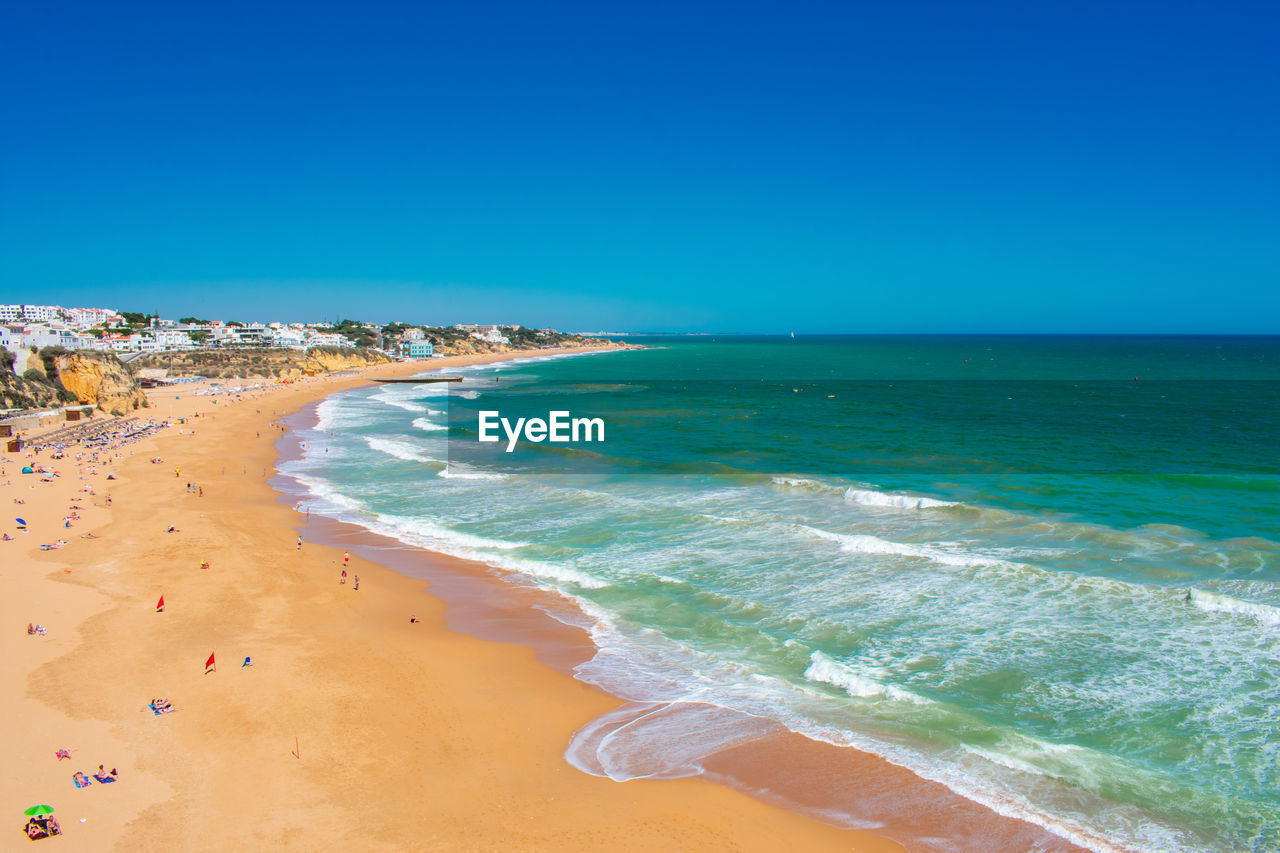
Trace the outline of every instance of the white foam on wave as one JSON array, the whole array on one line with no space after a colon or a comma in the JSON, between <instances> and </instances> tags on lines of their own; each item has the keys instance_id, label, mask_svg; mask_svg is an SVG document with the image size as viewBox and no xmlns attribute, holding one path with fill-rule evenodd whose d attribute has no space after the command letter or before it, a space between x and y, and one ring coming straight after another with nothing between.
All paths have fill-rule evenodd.
<instances>
[{"instance_id":1,"label":"white foam on wave","mask_svg":"<svg viewBox=\"0 0 1280 853\"><path fill-rule=\"evenodd\" d=\"M959 505L955 502L941 500L924 496L883 492L871 488L845 487L807 478L783 476L773 476L770 481L775 485L791 488L812 490L834 494L838 493L847 501L865 506L904 509L924 509L952 507Z\"/></svg>"},{"instance_id":2,"label":"white foam on wave","mask_svg":"<svg viewBox=\"0 0 1280 853\"><path fill-rule=\"evenodd\" d=\"M656 704L629 704L596 718L575 732L564 754L567 761L583 772L622 781L638 778L674 779L698 775L703 772L702 761L711 755L755 740L771 729L771 722L718 706L701 703L671 702Z\"/></svg>"},{"instance_id":3,"label":"white foam on wave","mask_svg":"<svg viewBox=\"0 0 1280 853\"><path fill-rule=\"evenodd\" d=\"M436 423L431 421L426 417L420 417L413 420L412 424L415 428L426 431L444 431L449 428L445 425Z\"/></svg>"},{"instance_id":4,"label":"white foam on wave","mask_svg":"<svg viewBox=\"0 0 1280 853\"><path fill-rule=\"evenodd\" d=\"M387 405L403 409L411 412L425 414L428 407L420 403L416 403L392 398L376 397L371 398Z\"/></svg>"},{"instance_id":5,"label":"white foam on wave","mask_svg":"<svg viewBox=\"0 0 1280 853\"><path fill-rule=\"evenodd\" d=\"M452 529L422 518L385 514L361 522L374 531L417 546L484 563L536 579L574 584L583 588L601 588L609 584L588 574L563 566L510 556L505 553L526 547L528 543L493 539Z\"/></svg>"},{"instance_id":6,"label":"white foam on wave","mask_svg":"<svg viewBox=\"0 0 1280 853\"><path fill-rule=\"evenodd\" d=\"M346 518L346 513L359 513L365 510L363 503L336 490L328 481L283 467L280 471L295 480L304 487L312 499L320 501L322 505L311 507L319 513L327 513Z\"/></svg>"},{"instance_id":7,"label":"white foam on wave","mask_svg":"<svg viewBox=\"0 0 1280 853\"><path fill-rule=\"evenodd\" d=\"M947 548L939 547L939 543L924 545L896 542L865 534L840 534L801 524L791 524L792 528L821 539L837 543L845 553L907 557L956 568L989 571L1008 576L1025 576L1029 573L1038 579L1048 579L1060 593L1072 589L1083 589L1102 594L1120 595L1130 599L1141 597L1155 601L1153 588L1114 578L1047 569L1027 562L1013 561L969 550L957 544Z\"/></svg>"},{"instance_id":8,"label":"white foam on wave","mask_svg":"<svg viewBox=\"0 0 1280 853\"><path fill-rule=\"evenodd\" d=\"M1218 613L1228 613L1247 617L1269 627L1280 627L1280 608L1264 604L1245 601L1224 595L1193 588L1190 592L1192 604L1203 611Z\"/></svg>"},{"instance_id":9,"label":"white foam on wave","mask_svg":"<svg viewBox=\"0 0 1280 853\"><path fill-rule=\"evenodd\" d=\"M956 506L955 502L940 500L922 496L888 493L873 490L861 489L850 487L844 491L844 500L867 506L907 509L919 509L938 508Z\"/></svg>"},{"instance_id":10,"label":"white foam on wave","mask_svg":"<svg viewBox=\"0 0 1280 853\"><path fill-rule=\"evenodd\" d=\"M847 664L842 663L819 651L813 651L810 656L811 663L804 673L805 678L811 681L826 683L841 688L851 696L859 698L874 698L881 697L917 705L925 705L932 704L930 700L894 685L881 683L863 672Z\"/></svg>"},{"instance_id":11,"label":"white foam on wave","mask_svg":"<svg viewBox=\"0 0 1280 853\"><path fill-rule=\"evenodd\" d=\"M372 449L405 461L414 461L418 462L444 464L441 460L431 457L420 451L417 447L406 441L373 436L367 436L363 438L367 445Z\"/></svg>"},{"instance_id":12,"label":"white foam on wave","mask_svg":"<svg viewBox=\"0 0 1280 853\"><path fill-rule=\"evenodd\" d=\"M448 465L436 474L440 477L446 479L495 481L508 479L508 475L496 472L490 472L477 469L473 467L453 463Z\"/></svg>"},{"instance_id":13,"label":"white foam on wave","mask_svg":"<svg viewBox=\"0 0 1280 853\"><path fill-rule=\"evenodd\" d=\"M390 514L370 514L362 503L340 493L324 480L304 475L291 474L319 504L311 506L314 511L351 523L357 524L375 533L393 538L410 545L483 563L540 581L572 584L584 589L602 588L610 584L600 579L568 567L510 556L509 552L525 547L529 543L494 539L452 529L426 519Z\"/></svg>"},{"instance_id":14,"label":"white foam on wave","mask_svg":"<svg viewBox=\"0 0 1280 853\"><path fill-rule=\"evenodd\" d=\"M363 412L352 409L348 395L339 394L326 399L319 404L316 409L317 422L314 428L321 432L329 432L338 428L345 428L364 425L370 422Z\"/></svg>"},{"instance_id":15,"label":"white foam on wave","mask_svg":"<svg viewBox=\"0 0 1280 853\"><path fill-rule=\"evenodd\" d=\"M376 522L401 534L419 539L430 540L434 543L446 543L463 547L477 549L506 551L524 547L527 543L493 539L474 535L444 527L426 519L390 514L380 514L375 517Z\"/></svg>"},{"instance_id":16,"label":"white foam on wave","mask_svg":"<svg viewBox=\"0 0 1280 853\"><path fill-rule=\"evenodd\" d=\"M623 633L605 610L582 600L582 610L595 622L587 627L598 650L596 656L575 668L578 678L648 708L629 705L594 720L576 733L564 755L571 764L586 772L618 779L685 775L700 766L702 758L752 738L760 721L772 720L818 741L868 751L1010 818L1028 821L1096 853L1185 850L1180 834L1143 817L1139 841L1130 835L1128 846L1118 846L1084 819L1048 814L1015 789L909 747L816 722L795 707L813 701L801 685L751 672L746 679L738 666L708 657L647 629ZM807 678L840 686L851 695L891 699L921 707L943 707L908 691L885 684L819 653L813 653ZM857 815L832 814L838 825L859 826ZM1055 744L1046 744L1036 753L1053 753ZM1117 813L1131 829L1138 823ZM1026 769L1035 771L1031 762L1021 762ZM692 712L706 708L712 716ZM748 724L747 729L736 726L735 720Z\"/></svg>"},{"instance_id":17,"label":"white foam on wave","mask_svg":"<svg viewBox=\"0 0 1280 853\"><path fill-rule=\"evenodd\" d=\"M776 485L793 488L805 488L821 490L835 490L837 488L813 479L781 476L773 476L770 481Z\"/></svg>"},{"instance_id":18,"label":"white foam on wave","mask_svg":"<svg viewBox=\"0 0 1280 853\"><path fill-rule=\"evenodd\" d=\"M970 553L953 552L926 546L895 542L866 534L841 534L804 525L795 525L799 528L818 538L838 543L842 550L851 553L874 554L917 558L951 566L966 567L1015 566L1005 561Z\"/></svg>"}]
</instances>

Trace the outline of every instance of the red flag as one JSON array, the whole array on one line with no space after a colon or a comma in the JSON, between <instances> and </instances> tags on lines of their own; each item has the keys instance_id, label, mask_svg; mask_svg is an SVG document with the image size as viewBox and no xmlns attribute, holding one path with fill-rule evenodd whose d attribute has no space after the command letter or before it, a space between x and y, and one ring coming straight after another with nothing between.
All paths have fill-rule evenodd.
<instances>
[{"instance_id":1,"label":"red flag","mask_svg":"<svg viewBox=\"0 0 1280 853\"><path fill-rule=\"evenodd\" d=\"M157 613L163 611L164 607L164 598L162 594L156 606Z\"/></svg>"},{"instance_id":2,"label":"red flag","mask_svg":"<svg viewBox=\"0 0 1280 853\"><path fill-rule=\"evenodd\" d=\"M215 656L212 652L206 663L206 673L212 668L216 672Z\"/></svg>"}]
</instances>

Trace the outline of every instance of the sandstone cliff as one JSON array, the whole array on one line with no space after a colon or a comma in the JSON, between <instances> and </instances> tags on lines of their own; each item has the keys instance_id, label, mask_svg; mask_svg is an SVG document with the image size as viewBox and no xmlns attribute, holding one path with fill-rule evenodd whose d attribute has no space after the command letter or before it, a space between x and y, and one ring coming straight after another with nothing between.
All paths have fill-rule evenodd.
<instances>
[{"instance_id":1,"label":"sandstone cliff","mask_svg":"<svg viewBox=\"0 0 1280 853\"><path fill-rule=\"evenodd\" d=\"M387 356L367 349L317 348L306 351L283 349L240 349L169 352L143 356L132 363L135 369L170 377L201 376L211 378L249 380L276 379L296 379L306 376L357 368L390 361Z\"/></svg>"},{"instance_id":2,"label":"sandstone cliff","mask_svg":"<svg viewBox=\"0 0 1280 853\"><path fill-rule=\"evenodd\" d=\"M542 348L551 349L606 348L628 349L635 345L598 338L586 338L578 336L563 336L552 343L543 344L537 341L520 341L509 344L492 343L474 338L466 337L436 342L435 353L443 355L464 355L506 352Z\"/></svg>"},{"instance_id":3,"label":"sandstone cliff","mask_svg":"<svg viewBox=\"0 0 1280 853\"><path fill-rule=\"evenodd\" d=\"M57 369L62 385L82 403L91 404L104 411L114 414L123 414L146 405L146 398L135 378L115 354L89 351L74 351L57 357Z\"/></svg>"},{"instance_id":4,"label":"sandstone cliff","mask_svg":"<svg viewBox=\"0 0 1280 853\"><path fill-rule=\"evenodd\" d=\"M0 375L0 408L43 408L78 403L94 405L106 412L124 414L145 404L145 397L131 374L114 353L87 351L68 352L59 348L47 348L35 354L25 350L10 362L11 354L6 352Z\"/></svg>"}]
</instances>

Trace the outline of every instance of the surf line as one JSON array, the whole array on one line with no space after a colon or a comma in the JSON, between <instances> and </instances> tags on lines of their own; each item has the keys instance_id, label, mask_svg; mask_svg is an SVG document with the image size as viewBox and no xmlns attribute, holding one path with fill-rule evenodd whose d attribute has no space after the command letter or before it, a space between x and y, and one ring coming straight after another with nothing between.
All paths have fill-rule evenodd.
<instances>
[{"instance_id":1,"label":"surf line","mask_svg":"<svg viewBox=\"0 0 1280 853\"><path fill-rule=\"evenodd\" d=\"M483 410L478 413L478 437L480 442L500 442L502 437L497 432L499 425L507 437L506 452L512 452L521 437L532 443L547 441L554 443L587 442L604 442L605 426L602 418L573 417L569 411L560 410L548 412L548 418L517 418L513 424L510 419L502 417L497 410Z\"/></svg>"}]
</instances>

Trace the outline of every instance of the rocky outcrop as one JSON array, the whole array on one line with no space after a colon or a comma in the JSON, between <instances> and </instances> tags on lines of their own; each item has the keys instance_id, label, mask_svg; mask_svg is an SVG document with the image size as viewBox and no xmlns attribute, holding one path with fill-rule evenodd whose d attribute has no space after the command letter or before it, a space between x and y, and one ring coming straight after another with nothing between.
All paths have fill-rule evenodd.
<instances>
[{"instance_id":1,"label":"rocky outcrop","mask_svg":"<svg viewBox=\"0 0 1280 853\"><path fill-rule=\"evenodd\" d=\"M131 374L114 353L90 351L66 351L60 348L47 348L36 353L24 349L15 355L4 350L5 359L0 374L0 408L38 409L78 403L93 405L107 412L124 414L147 404L143 393Z\"/></svg>"},{"instance_id":2,"label":"rocky outcrop","mask_svg":"<svg viewBox=\"0 0 1280 853\"><path fill-rule=\"evenodd\" d=\"M524 341L508 344L493 343L470 337L437 342L435 348L435 353L449 356L508 352L535 349L571 349L588 348L603 349L616 348L620 349L633 348L633 345L597 338L588 338L577 336L562 336L552 343L544 343Z\"/></svg>"},{"instance_id":3,"label":"rocky outcrop","mask_svg":"<svg viewBox=\"0 0 1280 853\"><path fill-rule=\"evenodd\" d=\"M115 354L91 351L74 351L58 356L56 360L58 377L62 385L82 403L91 404L104 411L114 414L124 414L146 405L145 395L132 374Z\"/></svg>"},{"instance_id":4,"label":"rocky outcrop","mask_svg":"<svg viewBox=\"0 0 1280 853\"><path fill-rule=\"evenodd\" d=\"M143 356L133 363L134 368L152 375L163 370L162 375L170 377L199 376L231 380L296 379L307 376L358 368L391 361L385 354L366 349L356 349L317 347L306 351L283 349L238 349L171 352Z\"/></svg>"}]
</instances>

